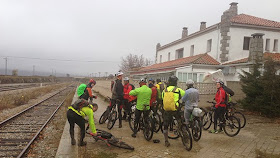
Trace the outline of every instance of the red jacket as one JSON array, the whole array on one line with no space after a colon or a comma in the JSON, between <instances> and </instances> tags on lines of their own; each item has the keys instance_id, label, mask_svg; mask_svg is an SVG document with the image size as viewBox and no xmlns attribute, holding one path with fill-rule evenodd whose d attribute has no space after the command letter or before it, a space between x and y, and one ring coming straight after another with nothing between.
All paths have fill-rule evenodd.
<instances>
[{"instance_id":1,"label":"red jacket","mask_svg":"<svg viewBox=\"0 0 280 158\"><path fill-rule=\"evenodd\" d=\"M123 98L129 101L129 102L137 98L134 96L129 95L129 93L132 89L132 87L129 83L127 84L126 84L122 87L124 88L123 91L124 95Z\"/></svg>"},{"instance_id":2,"label":"red jacket","mask_svg":"<svg viewBox=\"0 0 280 158\"><path fill-rule=\"evenodd\" d=\"M155 102L157 99L157 87L155 86L151 88L152 92L150 102L150 106L156 106L152 103Z\"/></svg>"},{"instance_id":3,"label":"red jacket","mask_svg":"<svg viewBox=\"0 0 280 158\"><path fill-rule=\"evenodd\" d=\"M226 101L226 93L222 87L220 87L217 92L215 96L216 105L215 106L216 108L221 107L226 107L226 103L225 105Z\"/></svg>"}]
</instances>

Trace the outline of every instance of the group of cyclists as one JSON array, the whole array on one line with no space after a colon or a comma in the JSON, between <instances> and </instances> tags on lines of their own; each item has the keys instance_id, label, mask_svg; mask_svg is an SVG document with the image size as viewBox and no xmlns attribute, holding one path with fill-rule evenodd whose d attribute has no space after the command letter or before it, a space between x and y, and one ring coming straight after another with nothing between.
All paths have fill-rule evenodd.
<instances>
[{"instance_id":1,"label":"group of cyclists","mask_svg":"<svg viewBox=\"0 0 280 158\"><path fill-rule=\"evenodd\" d=\"M144 118L149 116L151 109L155 114L160 109L161 109L163 121L163 133L166 147L170 146L168 138L168 130L169 124L173 121L173 117L180 120L178 113L181 109L182 105L184 106L184 121L186 126L189 127L189 118L194 108L198 107L199 97L199 91L194 88L194 83L191 79L186 82L187 89L183 90L177 86L178 78L173 75L168 78L167 84L162 83L160 79L156 80L157 84L155 86L155 82L153 79L149 79L148 84L145 78L139 79L139 88L135 88L129 81L128 77L123 78L123 74L120 70L116 75L116 80L112 81L111 86L112 96L111 105L117 105L118 110L119 128L122 128L122 120L127 119L130 114L132 102L136 100L134 128L133 132L131 136L135 138L138 132L137 128L141 114L143 113ZM77 124L81 130L81 136L79 144L80 146L87 145L83 140L85 136L85 121L84 117L88 116L88 120L90 127L92 137L97 135L93 118L93 114L98 108L97 104L91 103L92 99L97 97L93 96L91 90L96 83L92 78L89 83L83 91L78 92L79 99L72 105L69 108L67 115L68 121L70 125L70 130L71 144L75 146L76 142L74 135L74 125ZM217 88L218 90L215 97L217 104L215 105L216 109L214 120L214 129L211 133L217 133L217 119L222 116L225 111L226 94L222 87L223 83L222 81L217 81ZM122 109L124 109L124 114L122 117ZM122 84L122 80L124 80L124 84Z\"/></svg>"}]
</instances>

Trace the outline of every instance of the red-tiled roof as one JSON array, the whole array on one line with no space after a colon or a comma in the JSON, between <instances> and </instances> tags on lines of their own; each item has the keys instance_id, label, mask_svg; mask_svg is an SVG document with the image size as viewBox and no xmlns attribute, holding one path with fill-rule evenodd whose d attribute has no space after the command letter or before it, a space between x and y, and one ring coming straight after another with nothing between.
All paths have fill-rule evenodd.
<instances>
[{"instance_id":1,"label":"red-tiled roof","mask_svg":"<svg viewBox=\"0 0 280 158\"><path fill-rule=\"evenodd\" d=\"M237 60L224 63L221 65L227 65L234 64L247 63L248 62L248 58L249 57Z\"/></svg>"},{"instance_id":2,"label":"red-tiled roof","mask_svg":"<svg viewBox=\"0 0 280 158\"><path fill-rule=\"evenodd\" d=\"M234 16L231 20L231 22L240 24L244 24L253 25L262 26L271 27L280 28L280 22L278 22L274 21L261 18L245 14L240 14L236 16Z\"/></svg>"},{"instance_id":3,"label":"red-tiled roof","mask_svg":"<svg viewBox=\"0 0 280 158\"><path fill-rule=\"evenodd\" d=\"M150 71L160 69L170 68L173 67L174 69L178 67L184 66L188 64L196 64L213 65L219 65L220 63L214 59L209 55L206 53L204 54L199 54L194 56L182 58L174 60L161 63L155 64L150 66L144 67L139 70L140 72L143 71Z\"/></svg>"},{"instance_id":4,"label":"red-tiled roof","mask_svg":"<svg viewBox=\"0 0 280 158\"><path fill-rule=\"evenodd\" d=\"M271 53L268 52L264 53L264 58L268 58L271 57L273 61L278 62L280 62L280 53Z\"/></svg>"}]
</instances>

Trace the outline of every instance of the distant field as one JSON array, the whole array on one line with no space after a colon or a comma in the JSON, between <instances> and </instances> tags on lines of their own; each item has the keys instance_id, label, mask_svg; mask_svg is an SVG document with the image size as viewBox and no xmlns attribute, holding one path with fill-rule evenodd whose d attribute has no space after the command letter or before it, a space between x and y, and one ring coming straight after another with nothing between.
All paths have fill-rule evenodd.
<instances>
[{"instance_id":1,"label":"distant field","mask_svg":"<svg viewBox=\"0 0 280 158\"><path fill-rule=\"evenodd\" d=\"M32 83L49 82L55 82L59 79L55 77L50 77L34 76L1 76L0 74L0 84L4 84L19 83Z\"/></svg>"}]
</instances>

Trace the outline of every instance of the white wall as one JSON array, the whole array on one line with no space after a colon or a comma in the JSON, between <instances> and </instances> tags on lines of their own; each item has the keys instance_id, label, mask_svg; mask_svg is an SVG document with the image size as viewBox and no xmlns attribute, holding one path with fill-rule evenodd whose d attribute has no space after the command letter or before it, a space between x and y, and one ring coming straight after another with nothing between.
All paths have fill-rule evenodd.
<instances>
[{"instance_id":1,"label":"white wall","mask_svg":"<svg viewBox=\"0 0 280 158\"><path fill-rule=\"evenodd\" d=\"M249 72L249 70L248 66L236 66L235 69L237 71L233 74L229 74L225 75L226 82L227 81L240 81L239 75L240 74L238 73L243 74L242 71L243 70L247 72Z\"/></svg>"},{"instance_id":2,"label":"white wall","mask_svg":"<svg viewBox=\"0 0 280 158\"><path fill-rule=\"evenodd\" d=\"M206 71L207 72L212 71L216 71L217 69L213 67L208 67L192 66L187 66L185 67L177 68L176 71L176 75L179 79L180 82L186 82L189 78L188 74L189 76L190 72L192 74L196 73L197 75L197 76L196 80L192 78L191 78L193 80L197 82L202 82L202 80L201 78L200 80L200 75L203 75L201 76L203 79L203 77ZM179 73L188 73L187 76L187 79L182 79L179 77ZM193 77L195 75L191 76Z\"/></svg>"},{"instance_id":3,"label":"white wall","mask_svg":"<svg viewBox=\"0 0 280 158\"><path fill-rule=\"evenodd\" d=\"M252 37L251 35L255 33L261 33L265 34L263 37L264 41L263 46L265 50L266 40L268 37L270 40L270 52L274 51L273 50L274 43L274 39L278 39L278 52L280 52L280 30L279 32L275 32L262 30L253 29L243 28L239 28L231 27L230 30L229 34L231 37L231 39L229 45L229 58L228 56L229 61L232 61L248 57L249 55L249 50L243 50L243 45L244 37Z\"/></svg>"},{"instance_id":4,"label":"white wall","mask_svg":"<svg viewBox=\"0 0 280 158\"><path fill-rule=\"evenodd\" d=\"M207 53L212 56L214 59L218 60L218 54L221 53L216 51L219 51L220 43L219 46L217 45L220 39L221 38L217 36L220 36L219 30L213 30L213 31L203 34L193 38L187 40L178 44L176 44L162 50L158 51L157 60L158 64L160 60L160 55L162 55L162 62L164 62L168 61L168 55L169 51L171 53L170 58L170 60L175 60L176 52L176 50L183 48L184 48L184 53L183 57L187 57L190 56L190 51L191 45L194 45L194 55L206 53L207 49L207 41L212 38L212 42L211 51Z\"/></svg>"}]
</instances>

